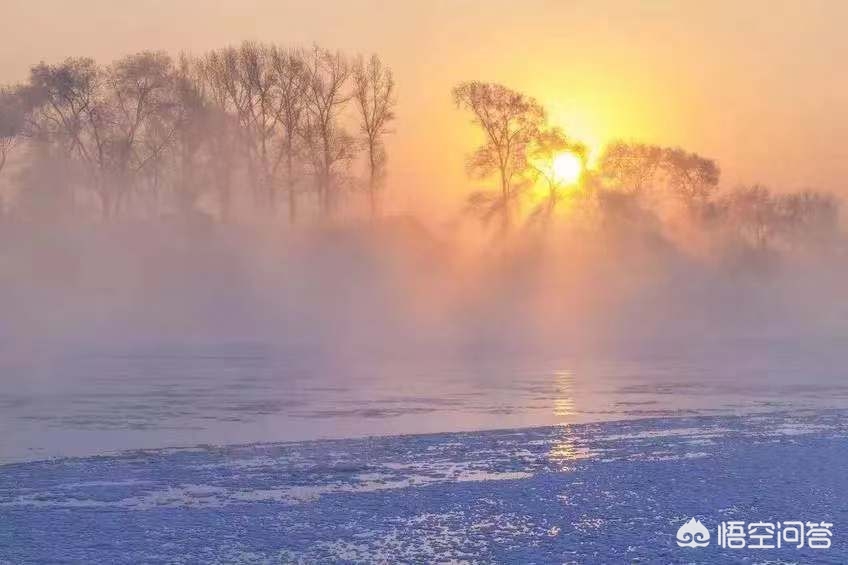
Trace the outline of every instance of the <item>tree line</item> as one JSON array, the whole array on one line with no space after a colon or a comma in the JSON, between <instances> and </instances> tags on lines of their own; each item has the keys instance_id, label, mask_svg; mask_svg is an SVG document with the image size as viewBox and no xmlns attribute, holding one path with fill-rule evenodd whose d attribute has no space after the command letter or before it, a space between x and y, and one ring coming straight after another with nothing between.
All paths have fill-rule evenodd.
<instances>
[{"instance_id":1,"label":"tree line","mask_svg":"<svg viewBox=\"0 0 848 565\"><path fill-rule=\"evenodd\" d=\"M247 42L194 56L182 53L176 59L162 52L143 51L102 66L90 58L69 58L59 63L33 65L26 83L0 87L0 183L13 187L0 210L31 217L90 211L108 221L120 217L156 217L170 213L190 215L202 210L228 222L238 204L252 205L253 211L274 219L284 212L288 223L298 223L304 216L331 217L337 212L345 194L361 193L372 217L378 215L385 184L387 157L385 141L395 119L396 89L392 72L376 54L367 59L321 48L285 48L270 44ZM488 223L495 220L502 232L517 226L547 226L566 209L591 214L595 220L619 226L660 221L669 209L696 229L728 231L755 248L800 244L836 237L839 221L839 200L824 191L776 193L759 184L722 190L717 162L679 148L624 142L610 143L590 168L587 147L549 122L545 108L531 97L499 84L473 81L459 84L451 91L457 107L467 111L484 140L469 157L466 168L473 178L495 180L496 188L472 192L467 199L468 210ZM582 162L579 178L566 180L557 175L556 159L566 152ZM13 152L20 163L12 175L6 173Z\"/></svg>"},{"instance_id":2,"label":"tree line","mask_svg":"<svg viewBox=\"0 0 848 565\"><path fill-rule=\"evenodd\" d=\"M13 152L20 152L22 165L14 178L6 179L16 189L14 198L5 208L32 215L79 209L96 210L106 221L120 216L156 216L165 213L195 214L203 205L224 220L232 218L235 199L244 199L258 211L273 216L285 208L290 224L299 221L306 205L318 216L332 216L338 209L342 195L354 188L366 194L371 215L378 215L385 178L387 157L384 140L395 117L396 89L392 72L376 54L367 59L321 48L284 48L270 44L246 42L238 46L213 50L200 56L183 54L175 59L163 52L143 51L102 66L90 58L69 58L58 64L39 63L31 68L28 82L0 88L0 176ZM363 169L357 177L352 173L353 163L361 163Z\"/></svg>"},{"instance_id":3,"label":"tree line","mask_svg":"<svg viewBox=\"0 0 848 565\"><path fill-rule=\"evenodd\" d=\"M586 146L549 123L545 108L533 98L499 84L473 81L460 83L452 91L455 106L471 114L471 122L482 132L482 143L468 156L467 167L471 177L494 180L497 188L472 192L468 199L468 210L486 222L497 220L500 231L507 231L517 224L547 226L564 203L569 210L591 215L594 221L613 223L619 227L630 224L651 225L672 217L702 231L727 233L756 250L813 245L834 241L839 235L839 199L830 193L814 190L778 193L758 184L725 189L720 188L720 168L714 160L677 148L619 141L608 144L592 168L588 166L588 152ZM582 161L580 177L568 185L556 175L555 159L564 153L570 153Z\"/></svg>"}]
</instances>

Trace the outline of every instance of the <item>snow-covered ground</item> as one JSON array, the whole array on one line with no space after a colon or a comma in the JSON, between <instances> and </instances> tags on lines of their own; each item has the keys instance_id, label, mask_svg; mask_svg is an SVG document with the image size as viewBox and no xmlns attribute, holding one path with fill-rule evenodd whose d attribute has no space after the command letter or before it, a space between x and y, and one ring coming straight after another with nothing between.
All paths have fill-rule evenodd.
<instances>
[{"instance_id":1,"label":"snow-covered ground","mask_svg":"<svg viewBox=\"0 0 848 565\"><path fill-rule=\"evenodd\" d=\"M0 561L11 563L83 562L88 563L148 563L411 562L462 561L532 563L569 562L585 563L660 562L845 563L848 557L842 526L848 522L844 493L848 487L848 411L818 410L739 416L707 416L634 420L510 430L125 452L117 456L63 459L5 465L0 476ZM716 546L715 529L719 522L733 520L749 522L797 520L834 523L831 549L723 549ZM713 544L704 548L680 548L675 542L676 531L691 517L696 517L713 532Z\"/></svg>"}]
</instances>

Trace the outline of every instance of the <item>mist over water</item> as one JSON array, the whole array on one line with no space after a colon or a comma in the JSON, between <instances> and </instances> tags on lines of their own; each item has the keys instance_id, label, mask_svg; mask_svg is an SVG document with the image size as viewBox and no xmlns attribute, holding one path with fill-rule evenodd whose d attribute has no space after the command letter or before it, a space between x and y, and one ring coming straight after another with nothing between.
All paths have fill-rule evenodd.
<instances>
[{"instance_id":1,"label":"mist over water","mask_svg":"<svg viewBox=\"0 0 848 565\"><path fill-rule=\"evenodd\" d=\"M592 227L494 240L429 229L411 217L297 230L211 225L189 227L160 223L82 226L6 225L2 255L2 400L3 458L14 459L151 447L516 427L612 419L844 405L848 391L841 382L845 358L844 272L837 249L818 255L785 254L769 264L728 262L718 255L693 255L654 237L638 238Z\"/></svg>"},{"instance_id":2,"label":"mist over water","mask_svg":"<svg viewBox=\"0 0 848 565\"><path fill-rule=\"evenodd\" d=\"M142 447L513 427L621 418L842 403L845 391L839 383L846 333L846 242L836 195L822 190L786 192L759 186L722 187L718 162L683 149L615 141L590 160L590 148L555 124L538 100L498 83L461 81L450 92L458 112L479 131L467 158L468 192L447 202L436 186L431 195L398 207L406 188L390 182L387 156L397 102L393 72L379 57L247 42L194 55L144 51L104 64L83 57L33 65L27 82L0 88L3 199L0 203L0 458L86 453Z\"/></svg>"},{"instance_id":3,"label":"mist over water","mask_svg":"<svg viewBox=\"0 0 848 565\"><path fill-rule=\"evenodd\" d=\"M431 232L410 216L373 223L366 222L296 231L263 231L256 228L209 225L194 229L162 223L104 226L5 226L2 266L3 339L14 351L51 343L108 344L223 340L264 342L289 351L310 351L329 355L434 352L448 355L482 351L575 353L592 346L633 344L642 348L680 342L695 346L739 338L790 338L844 335L845 323L843 254L837 248L815 256L791 255L768 257L765 265L757 254L731 263L719 256L693 256L664 241L583 229L481 244L460 239L456 234Z\"/></svg>"}]
</instances>

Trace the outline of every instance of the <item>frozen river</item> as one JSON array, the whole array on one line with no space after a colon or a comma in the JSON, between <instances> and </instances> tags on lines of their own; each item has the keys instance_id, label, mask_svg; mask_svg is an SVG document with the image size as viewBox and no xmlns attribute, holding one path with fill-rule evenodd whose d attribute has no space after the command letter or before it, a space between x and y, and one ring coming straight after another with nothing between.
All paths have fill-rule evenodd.
<instances>
[{"instance_id":1,"label":"frozen river","mask_svg":"<svg viewBox=\"0 0 848 565\"><path fill-rule=\"evenodd\" d=\"M84 562L89 563L456 562L845 562L848 557L841 530L848 516L842 503L848 462L848 388L842 343L821 343L812 348L789 343L747 342L711 351L675 350L623 357L532 358L494 354L415 358L350 359L332 364L320 356L292 355L255 343L53 351L39 356L19 351L4 358L0 413L0 563ZM727 521L776 523L799 521L832 524L831 548L787 547L768 551L721 546L717 530ZM709 547L681 548L676 542L679 527L696 517L713 536Z\"/></svg>"},{"instance_id":2,"label":"frozen river","mask_svg":"<svg viewBox=\"0 0 848 565\"><path fill-rule=\"evenodd\" d=\"M49 457L94 455L131 449L266 442L532 427L627 419L707 415L734 415L777 410L816 408L848 408L847 349L840 342L806 348L792 343L752 342L701 352L673 350L623 357L524 358L497 354L392 359L389 351L377 362L359 358L331 363L321 356L285 354L266 345L254 343L209 343L179 346L114 347L108 350L69 351L9 356L3 361L0 394L0 461L22 461Z\"/></svg>"}]
</instances>

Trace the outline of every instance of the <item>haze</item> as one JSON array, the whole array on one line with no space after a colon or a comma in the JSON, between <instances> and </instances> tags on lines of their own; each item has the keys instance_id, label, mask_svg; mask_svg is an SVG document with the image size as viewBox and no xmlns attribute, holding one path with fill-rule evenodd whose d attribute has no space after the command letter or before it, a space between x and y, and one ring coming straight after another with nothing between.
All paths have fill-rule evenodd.
<instances>
[{"instance_id":1,"label":"haze","mask_svg":"<svg viewBox=\"0 0 848 565\"><path fill-rule=\"evenodd\" d=\"M122 431L124 390L146 386L141 445L159 445L162 429L203 429L206 435L169 437L168 443L213 440L222 432L203 421L219 419L234 442L375 432L417 431L504 426L500 380L518 388L538 377L550 393L531 416L512 406L510 425L543 424L604 413L607 360L637 357L636 369L619 372L639 387L670 352L699 370L663 373L685 384L708 373L734 380L738 366L767 366L765 381L783 364L786 344L817 348L785 382L817 378L821 356L841 358L847 328L844 148L848 78L827 71L845 52L842 4L747 4L538 2L328 3L79 2L6 5L0 71L0 183L0 386L12 411L0 428L35 434L17 445L62 444L52 433L55 422L90 453L104 447L105 438L86 435L92 426ZM574 382L598 387L592 401L563 397L557 383L583 365ZM206 401L250 407L236 426ZM204 365L209 395L182 390L198 378L197 365ZM381 394L408 403L398 410L373 409ZM298 391L330 408L298 409ZM468 397L484 399L477 415L463 413ZM347 391L358 391L360 404L347 412ZM435 401L405 395L410 388L434 394ZM385 120L366 133L376 106ZM103 386L114 387L104 402L91 400ZM170 405L194 402L185 419ZM446 396L454 385L468 385L456 398ZM550 409L549 399L576 409ZM107 441L126 444L121 431Z\"/></svg>"}]
</instances>

